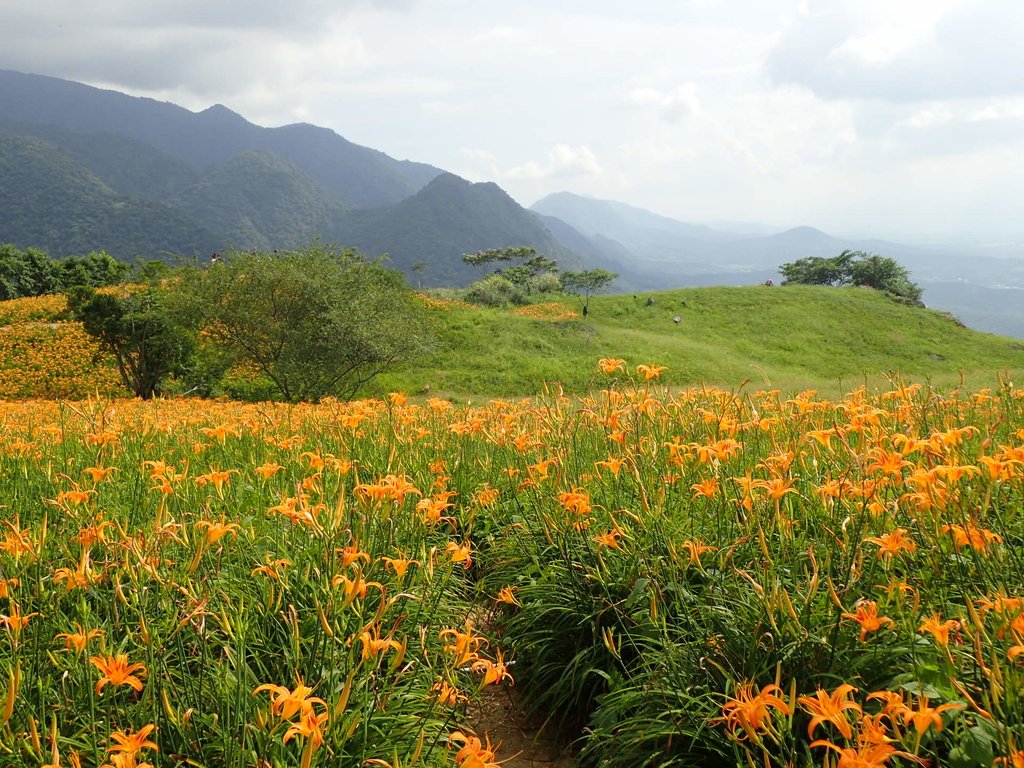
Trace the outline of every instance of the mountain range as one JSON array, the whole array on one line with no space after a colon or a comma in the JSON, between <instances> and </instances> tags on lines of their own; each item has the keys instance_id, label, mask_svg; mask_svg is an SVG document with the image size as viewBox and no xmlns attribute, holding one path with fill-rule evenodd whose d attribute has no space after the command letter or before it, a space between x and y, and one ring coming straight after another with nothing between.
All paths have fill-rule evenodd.
<instances>
[{"instance_id":1,"label":"mountain range","mask_svg":"<svg viewBox=\"0 0 1024 768\"><path fill-rule=\"evenodd\" d=\"M0 71L0 242L38 247L57 257L104 250L120 258L204 257L227 248L298 248L318 238L387 258L420 286L464 285L481 275L462 261L462 254L502 246L531 246L570 269L599 267L619 273L618 291L718 284L735 285L777 280L779 264L806 256L832 256L847 248L878 252L903 262L926 291L926 304L953 312L975 327L1024 338L1024 258L965 258L962 252L925 249L880 241L837 238L808 226L786 229L733 223L711 226L682 222L618 202L593 199L565 192L551 194L526 210L494 183L472 183L430 165L392 158L380 151L356 145L331 130L303 123L272 128L257 126L220 104L196 113L176 105L44 76Z\"/></svg>"}]
</instances>

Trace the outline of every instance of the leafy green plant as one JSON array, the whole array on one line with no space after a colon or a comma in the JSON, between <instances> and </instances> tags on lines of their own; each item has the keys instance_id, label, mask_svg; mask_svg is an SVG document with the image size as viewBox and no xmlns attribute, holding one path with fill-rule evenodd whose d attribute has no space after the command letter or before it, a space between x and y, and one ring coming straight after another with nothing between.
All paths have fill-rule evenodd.
<instances>
[{"instance_id":1,"label":"leafy green plant","mask_svg":"<svg viewBox=\"0 0 1024 768\"><path fill-rule=\"evenodd\" d=\"M427 319L399 273L350 250L342 251L316 243L305 250L284 252L232 252L204 269L194 268L184 274L176 289L179 314L200 319L206 338L228 350L236 359L250 363L275 385L284 399L292 401L317 400L328 395L349 397L380 373L424 351L430 336Z\"/></svg>"},{"instance_id":2,"label":"leafy green plant","mask_svg":"<svg viewBox=\"0 0 1024 768\"><path fill-rule=\"evenodd\" d=\"M75 319L81 322L86 332L98 340L101 346L113 356L124 385L139 398L148 399L159 393L166 378L172 373L182 370L193 353L195 345L194 335L176 320L168 308L166 293L157 287L152 286L121 298L109 293L99 293L89 288L78 287L68 293L68 305Z\"/></svg>"}]
</instances>

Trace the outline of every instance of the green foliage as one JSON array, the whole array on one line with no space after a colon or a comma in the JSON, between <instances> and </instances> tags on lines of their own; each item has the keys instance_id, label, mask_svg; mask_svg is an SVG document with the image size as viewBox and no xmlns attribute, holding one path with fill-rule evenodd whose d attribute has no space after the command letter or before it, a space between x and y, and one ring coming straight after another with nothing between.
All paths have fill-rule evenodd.
<instances>
[{"instance_id":1,"label":"green foliage","mask_svg":"<svg viewBox=\"0 0 1024 768\"><path fill-rule=\"evenodd\" d=\"M214 249L218 240L170 202L120 194L109 187L87 168L60 147L30 136L0 137L0 177L5 181L0 187L0 208L4 215L4 238L22 247L35 246L57 257L85 253L100 248L125 259L141 254L152 257L169 251L189 255Z\"/></svg>"},{"instance_id":2,"label":"green foliage","mask_svg":"<svg viewBox=\"0 0 1024 768\"><path fill-rule=\"evenodd\" d=\"M329 230L331 220L343 210L331 194L307 177L281 156L266 151L250 151L235 156L222 165L213 169L176 199L177 205L194 220L223 237L224 241L258 249L298 247Z\"/></svg>"},{"instance_id":3,"label":"green foliage","mask_svg":"<svg viewBox=\"0 0 1024 768\"><path fill-rule=\"evenodd\" d=\"M752 388L777 387L792 393L808 388L835 393L852 382L881 384L889 370L928 379L936 384L958 384L961 370L970 387L989 386L1000 370L1020 371L1024 361L1019 342L960 327L939 312L902 305L875 291L797 285L778 290L759 286L694 288L635 295L599 295L592 298L589 322L544 322L517 315L508 309L453 306L437 313L439 343L434 351L414 365L395 369L374 383L374 392L391 391L449 393L462 397L519 396L534 390L539 382L555 382L577 393L602 386L593 363L596 357L625 357L631 365L654 362L669 366L661 379L678 386L709 383L731 386L750 378ZM569 309L571 298L560 299Z\"/></svg>"},{"instance_id":4,"label":"green foliage","mask_svg":"<svg viewBox=\"0 0 1024 768\"><path fill-rule=\"evenodd\" d=\"M908 270L893 259L861 251L845 250L834 258L808 257L781 265L778 269L784 278L783 284L826 285L836 286L847 285L866 286L885 292L913 304L919 304L923 290L910 280Z\"/></svg>"},{"instance_id":5,"label":"green foliage","mask_svg":"<svg viewBox=\"0 0 1024 768\"><path fill-rule=\"evenodd\" d=\"M589 313L589 303L592 295L605 289L618 275L603 269L592 269L583 271L564 271L561 276L561 286L565 292L577 296L582 306L582 312L585 318Z\"/></svg>"},{"instance_id":6,"label":"green foliage","mask_svg":"<svg viewBox=\"0 0 1024 768\"><path fill-rule=\"evenodd\" d=\"M854 285L866 286L892 294L912 302L920 302L922 289L910 280L908 270L892 259L873 254L855 252L849 268L850 280Z\"/></svg>"},{"instance_id":7,"label":"green foliage","mask_svg":"<svg viewBox=\"0 0 1024 768\"><path fill-rule=\"evenodd\" d=\"M527 301L527 293L502 274L495 273L475 282L468 287L465 294L466 300L479 305L494 307L500 307L512 304L520 305Z\"/></svg>"},{"instance_id":8,"label":"green foliage","mask_svg":"<svg viewBox=\"0 0 1024 768\"><path fill-rule=\"evenodd\" d=\"M558 284L558 262L538 253L531 247L508 247L491 249L471 254L463 254L463 261L473 266L481 266L505 262L519 262L498 270L485 278L471 285L467 293L467 298L472 301L490 306L501 306L509 303L524 304L529 294L553 291Z\"/></svg>"},{"instance_id":9,"label":"green foliage","mask_svg":"<svg viewBox=\"0 0 1024 768\"><path fill-rule=\"evenodd\" d=\"M427 343L428 331L423 312L406 285L401 274L355 252L317 244L300 251L276 252L231 252L205 270L196 268L186 273L178 290L178 312L203 320L206 336L241 360L249 362L276 385L282 397L290 401L318 400L328 395L349 398L376 375L420 352Z\"/></svg>"},{"instance_id":10,"label":"green foliage","mask_svg":"<svg viewBox=\"0 0 1024 768\"><path fill-rule=\"evenodd\" d=\"M83 286L96 288L121 283L132 270L131 265L113 258L104 251L91 253L83 257L69 257L58 262L60 271L60 289L67 289L77 286Z\"/></svg>"},{"instance_id":11,"label":"green foliage","mask_svg":"<svg viewBox=\"0 0 1024 768\"><path fill-rule=\"evenodd\" d=\"M784 278L783 284L825 285L836 286L847 284L849 280L849 263L848 250L833 258L807 257L781 265L778 269Z\"/></svg>"},{"instance_id":12,"label":"green foliage","mask_svg":"<svg viewBox=\"0 0 1024 768\"><path fill-rule=\"evenodd\" d=\"M160 392L164 381L170 374L183 368L194 350L194 337L175 320L167 305L167 294L153 286L123 298L98 292L86 287L73 288L68 295L68 303L75 319L82 323L85 330L113 355L125 386L141 399L149 399Z\"/></svg>"},{"instance_id":13,"label":"green foliage","mask_svg":"<svg viewBox=\"0 0 1024 768\"><path fill-rule=\"evenodd\" d=\"M30 248L23 252L12 245L7 244L0 246L0 299L9 299L30 296L36 296L56 292L60 285L59 270L56 264L43 252L34 248Z\"/></svg>"},{"instance_id":14,"label":"green foliage","mask_svg":"<svg viewBox=\"0 0 1024 768\"><path fill-rule=\"evenodd\" d=\"M55 260L39 249L31 248L22 251L12 244L0 244L0 300L43 295L61 292L75 286L100 287L120 283L130 270L129 265L116 260L104 252L94 252L82 257L71 257L61 260Z\"/></svg>"},{"instance_id":15,"label":"green foliage","mask_svg":"<svg viewBox=\"0 0 1024 768\"><path fill-rule=\"evenodd\" d=\"M463 255L463 262L475 266L481 266L499 262L521 262L500 270L496 274L501 275L514 284L529 292L533 281L543 274L557 272L557 262L537 252L533 247L512 247L492 249Z\"/></svg>"}]
</instances>

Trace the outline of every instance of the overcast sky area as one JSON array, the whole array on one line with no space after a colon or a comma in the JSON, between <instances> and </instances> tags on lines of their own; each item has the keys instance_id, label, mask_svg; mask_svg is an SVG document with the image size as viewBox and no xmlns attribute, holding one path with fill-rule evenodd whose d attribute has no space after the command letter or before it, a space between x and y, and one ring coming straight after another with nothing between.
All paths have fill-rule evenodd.
<instances>
[{"instance_id":1,"label":"overcast sky area","mask_svg":"<svg viewBox=\"0 0 1024 768\"><path fill-rule=\"evenodd\" d=\"M331 128L347 138L399 158L425 161L475 181L496 181L524 206L551 192L567 191L622 201L690 222L729 220L816 226L832 233L919 241L952 238L1024 241L1024 9L1019 0L643 0L631 3L603 0L291 0L142 0L0 0L0 67L69 79L173 102L197 111L219 102L262 126L305 121Z\"/></svg>"}]
</instances>

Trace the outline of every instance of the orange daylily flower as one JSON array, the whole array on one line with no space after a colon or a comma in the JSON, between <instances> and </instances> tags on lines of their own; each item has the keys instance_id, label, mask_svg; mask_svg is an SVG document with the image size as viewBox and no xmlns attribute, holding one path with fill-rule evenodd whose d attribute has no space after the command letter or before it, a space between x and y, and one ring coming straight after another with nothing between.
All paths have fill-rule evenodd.
<instances>
[{"instance_id":1,"label":"orange daylily flower","mask_svg":"<svg viewBox=\"0 0 1024 768\"><path fill-rule=\"evenodd\" d=\"M601 460L594 462L595 467L601 470L607 470L615 476L617 476L626 462L624 459L615 457L610 457L606 460Z\"/></svg>"},{"instance_id":2,"label":"orange daylily flower","mask_svg":"<svg viewBox=\"0 0 1024 768\"><path fill-rule=\"evenodd\" d=\"M702 554L713 551L717 548L698 541L687 540L682 542L681 546L688 551L690 564L702 567L701 558Z\"/></svg>"},{"instance_id":3,"label":"orange daylily flower","mask_svg":"<svg viewBox=\"0 0 1024 768\"><path fill-rule=\"evenodd\" d=\"M155 729L154 723L145 726L137 732L114 731L109 738L116 743L107 750L111 753L133 758L143 750L151 749L159 752L159 746L148 737Z\"/></svg>"},{"instance_id":4,"label":"orange daylily flower","mask_svg":"<svg viewBox=\"0 0 1024 768\"><path fill-rule=\"evenodd\" d=\"M514 683L513 677L508 671L507 666L504 661L503 653L498 650L496 662L481 658L472 663L472 671L478 673L484 673L484 677L482 681L481 685L497 684L507 679L510 683Z\"/></svg>"},{"instance_id":5,"label":"orange daylily flower","mask_svg":"<svg viewBox=\"0 0 1024 768\"><path fill-rule=\"evenodd\" d=\"M196 528L206 528L206 544L212 544L218 541L229 533L236 538L240 529L240 525L236 523L226 523L223 519L219 522L212 521L203 519L196 522Z\"/></svg>"},{"instance_id":6,"label":"orange daylily flower","mask_svg":"<svg viewBox=\"0 0 1024 768\"><path fill-rule=\"evenodd\" d=\"M783 697L783 692L778 685L770 684L763 686L758 693L754 693L754 680L741 683L737 688L734 697L726 702L722 707L723 716L713 722L724 722L732 736L738 740L751 739L756 741L759 733L768 732L771 727L773 710L785 715L791 714L791 708Z\"/></svg>"},{"instance_id":7,"label":"orange daylily flower","mask_svg":"<svg viewBox=\"0 0 1024 768\"><path fill-rule=\"evenodd\" d=\"M82 490L77 487L59 494L54 501L58 506L77 506L86 503L92 495L97 493L95 489L90 489Z\"/></svg>"},{"instance_id":8,"label":"orange daylily flower","mask_svg":"<svg viewBox=\"0 0 1024 768\"><path fill-rule=\"evenodd\" d=\"M653 363L649 365L641 364L636 367L637 373L643 376L645 381L647 381L660 378L661 373L667 370L667 366L659 366Z\"/></svg>"},{"instance_id":9,"label":"orange daylily flower","mask_svg":"<svg viewBox=\"0 0 1024 768\"><path fill-rule=\"evenodd\" d=\"M862 712L861 706L856 702L848 698L850 693L857 690L854 686L844 683L839 686L830 694L820 688L813 696L802 696L798 698L798 702L812 717L808 727L808 738L812 738L817 727L823 723L829 723L835 726L842 736L849 741L853 735L852 727L845 714L846 711Z\"/></svg>"},{"instance_id":10,"label":"orange daylily flower","mask_svg":"<svg viewBox=\"0 0 1024 768\"><path fill-rule=\"evenodd\" d=\"M359 635L358 638L362 646L362 659L365 660L372 658L376 658L380 653L390 650L401 652L404 650L404 644L396 640L390 635L384 638L380 638L380 627L375 624L363 630Z\"/></svg>"},{"instance_id":11,"label":"orange daylily flower","mask_svg":"<svg viewBox=\"0 0 1024 768\"><path fill-rule=\"evenodd\" d=\"M13 590L17 588L21 583L19 579L15 578L5 579L0 577L0 599L10 599L13 595Z\"/></svg>"},{"instance_id":12,"label":"orange daylily flower","mask_svg":"<svg viewBox=\"0 0 1024 768\"><path fill-rule=\"evenodd\" d=\"M504 603L509 605L522 606L515 594L518 590L518 587L512 586L504 586L499 591L498 595L495 599L496 602Z\"/></svg>"},{"instance_id":13,"label":"orange daylily flower","mask_svg":"<svg viewBox=\"0 0 1024 768\"><path fill-rule=\"evenodd\" d=\"M468 701L468 697L460 693L457 688L452 686L444 680L439 680L430 688L430 692L434 694L436 701L441 704L446 706L453 707L462 702Z\"/></svg>"},{"instance_id":14,"label":"orange daylily flower","mask_svg":"<svg viewBox=\"0 0 1024 768\"><path fill-rule=\"evenodd\" d=\"M476 652L481 646L486 645L486 639L473 634L473 625L471 621L467 620L463 631L455 629L445 629L440 631L439 636L443 641L447 636L453 638L454 642L444 645L444 651L455 655L455 666L460 667L476 661L479 657Z\"/></svg>"},{"instance_id":15,"label":"orange daylily flower","mask_svg":"<svg viewBox=\"0 0 1024 768\"><path fill-rule=\"evenodd\" d=\"M361 570L357 570L352 579L344 574L336 574L332 579L332 586L336 588L342 588L344 595L343 605L346 607L352 603L357 598L361 600L366 598L368 588L372 586L381 588L381 583L367 581L362 575Z\"/></svg>"},{"instance_id":16,"label":"orange daylily flower","mask_svg":"<svg viewBox=\"0 0 1024 768\"><path fill-rule=\"evenodd\" d=\"M860 743L855 747L841 747L831 742L824 740L812 741L811 746L823 746L837 752L840 757L835 764L835 768L884 768L891 757L900 757L923 765L927 762L904 751L899 750L887 743Z\"/></svg>"},{"instance_id":17,"label":"orange daylily flower","mask_svg":"<svg viewBox=\"0 0 1024 768\"><path fill-rule=\"evenodd\" d=\"M253 472L258 475L261 479L266 480L273 476L283 469L282 465L275 463L267 462L255 468L254 467Z\"/></svg>"},{"instance_id":18,"label":"orange daylily flower","mask_svg":"<svg viewBox=\"0 0 1024 768\"><path fill-rule=\"evenodd\" d=\"M915 541L907 535L908 531L904 528L897 528L894 530L877 537L866 537L865 541L879 545L879 557L883 559L889 559L904 551L911 555L917 548Z\"/></svg>"},{"instance_id":19,"label":"orange daylily flower","mask_svg":"<svg viewBox=\"0 0 1024 768\"><path fill-rule=\"evenodd\" d=\"M613 549L617 549L621 546L618 539L622 537L622 533L618 530L613 530L608 531L593 538L593 541L605 547Z\"/></svg>"},{"instance_id":20,"label":"orange daylily flower","mask_svg":"<svg viewBox=\"0 0 1024 768\"><path fill-rule=\"evenodd\" d=\"M198 430L205 436L215 438L218 442L223 443L228 435L238 437L241 431L236 427L226 424L222 424L215 427L202 427Z\"/></svg>"},{"instance_id":21,"label":"orange daylily flower","mask_svg":"<svg viewBox=\"0 0 1024 768\"><path fill-rule=\"evenodd\" d=\"M399 579L403 578L411 565L420 565L419 561L406 558L398 558L382 557L381 559L385 564L385 568L390 568Z\"/></svg>"},{"instance_id":22,"label":"orange daylily flower","mask_svg":"<svg viewBox=\"0 0 1024 768\"><path fill-rule=\"evenodd\" d=\"M880 448L875 448L869 453L874 460L864 468L869 472L877 472L897 478L902 477L902 469L911 465L911 463L905 459L904 454L898 451L890 451Z\"/></svg>"},{"instance_id":23,"label":"orange daylily flower","mask_svg":"<svg viewBox=\"0 0 1024 768\"><path fill-rule=\"evenodd\" d=\"M756 486L766 491L766 496L773 501L780 501L788 494L792 494L799 493L792 487L795 481L793 478L787 479L779 477L775 477L765 481L757 481Z\"/></svg>"},{"instance_id":24,"label":"orange daylily flower","mask_svg":"<svg viewBox=\"0 0 1024 768\"><path fill-rule=\"evenodd\" d=\"M310 695L314 689L304 685L300 679L292 691L285 686L270 684L262 684L253 691L254 696L264 691L271 692L271 711L283 720L289 720L297 713L312 713L315 705L319 705L326 708L326 702L322 699Z\"/></svg>"},{"instance_id":25,"label":"orange daylily flower","mask_svg":"<svg viewBox=\"0 0 1024 768\"><path fill-rule=\"evenodd\" d=\"M924 619L918 630L920 632L927 632L933 635L937 644L943 647L948 646L950 641L950 631L957 632L961 626L959 621L951 619L942 622L940 615L936 614Z\"/></svg>"},{"instance_id":26,"label":"orange daylily flower","mask_svg":"<svg viewBox=\"0 0 1024 768\"><path fill-rule=\"evenodd\" d=\"M231 474L239 474L238 470L234 469L224 470L225 471L213 470L206 474L195 477L195 485L202 487L208 484L212 484L215 488L218 494L222 493L224 487L230 483Z\"/></svg>"},{"instance_id":27,"label":"orange daylily flower","mask_svg":"<svg viewBox=\"0 0 1024 768\"><path fill-rule=\"evenodd\" d=\"M499 496L499 490L492 488L485 482L484 487L473 493L472 500L478 505L485 508L493 506Z\"/></svg>"},{"instance_id":28,"label":"orange daylily flower","mask_svg":"<svg viewBox=\"0 0 1024 768\"><path fill-rule=\"evenodd\" d=\"M346 568L352 564L362 561L368 565L371 561L371 555L362 549L357 541L343 548L336 549L335 552L341 555L341 564L342 568Z\"/></svg>"},{"instance_id":29,"label":"orange daylily flower","mask_svg":"<svg viewBox=\"0 0 1024 768\"><path fill-rule=\"evenodd\" d=\"M308 740L309 744L306 754L311 755L313 751L321 746L324 740L324 728L329 718L328 710L318 714L311 709L304 709L300 714L299 719L289 727L281 741L285 743L296 737L302 737ZM303 755L303 766L307 766L312 762Z\"/></svg>"},{"instance_id":30,"label":"orange daylily flower","mask_svg":"<svg viewBox=\"0 0 1024 768\"><path fill-rule=\"evenodd\" d=\"M127 685L137 692L143 690L143 684L138 675L146 675L147 669L143 663L135 663L129 664L127 654L118 654L114 656L93 656L88 660L103 674L96 686L96 694L100 694L104 686L108 683L116 686L121 685Z\"/></svg>"},{"instance_id":31,"label":"orange daylily flower","mask_svg":"<svg viewBox=\"0 0 1024 768\"><path fill-rule=\"evenodd\" d=\"M860 638L861 642L865 641L868 633L876 631L887 625L891 625L895 622L891 619L877 614L877 605L874 601L863 599L857 602L854 613L843 613L842 616L858 623L861 627Z\"/></svg>"},{"instance_id":32,"label":"orange daylily flower","mask_svg":"<svg viewBox=\"0 0 1024 768\"><path fill-rule=\"evenodd\" d=\"M102 573L95 573L92 569L90 563L89 550L83 549L78 567L74 569L64 567L56 569L52 575L55 582L63 582L68 592L76 588L81 588L85 589L102 578Z\"/></svg>"},{"instance_id":33,"label":"orange daylily flower","mask_svg":"<svg viewBox=\"0 0 1024 768\"><path fill-rule=\"evenodd\" d=\"M954 702L945 703L935 707L931 707L926 696L917 696L917 709L905 707L901 713L904 724L912 724L920 737L925 731L934 726L936 732L941 731L943 726L942 717L942 712L960 710L965 707L961 704Z\"/></svg>"},{"instance_id":34,"label":"orange daylily flower","mask_svg":"<svg viewBox=\"0 0 1024 768\"><path fill-rule=\"evenodd\" d=\"M485 736L486 744L477 737L456 732L450 736L450 742L463 745L454 758L459 768L500 768L500 764L495 761L495 747L491 742L489 738Z\"/></svg>"},{"instance_id":35,"label":"orange daylily flower","mask_svg":"<svg viewBox=\"0 0 1024 768\"><path fill-rule=\"evenodd\" d=\"M66 650L74 650L80 653L85 651L88 641L96 637L102 637L104 633L102 630L95 628L86 630L81 624L76 624L77 632L71 633L60 633L55 636L54 640L64 639Z\"/></svg>"},{"instance_id":36,"label":"orange daylily flower","mask_svg":"<svg viewBox=\"0 0 1024 768\"><path fill-rule=\"evenodd\" d=\"M942 527L942 533L952 533L954 540L954 545L958 550L969 546L977 552L984 553L988 551L990 544L1003 543L1003 538L998 534L986 529L976 527L972 525L963 526L954 524L947 524Z\"/></svg>"},{"instance_id":37,"label":"orange daylily flower","mask_svg":"<svg viewBox=\"0 0 1024 768\"><path fill-rule=\"evenodd\" d=\"M451 519L442 514L453 507L449 500L454 494L449 492L445 492L435 496L422 498L416 505L416 510L421 513L423 517L423 521L429 525L433 525L442 521L446 521Z\"/></svg>"},{"instance_id":38,"label":"orange daylily flower","mask_svg":"<svg viewBox=\"0 0 1024 768\"><path fill-rule=\"evenodd\" d=\"M272 559L269 554L265 556L265 564L257 567L251 571L252 575L261 574L275 581L279 581L285 568L294 565L290 559L282 558Z\"/></svg>"},{"instance_id":39,"label":"orange daylily flower","mask_svg":"<svg viewBox=\"0 0 1024 768\"><path fill-rule=\"evenodd\" d=\"M460 544L449 541L446 546L446 552L450 557L452 563L462 563L466 569L470 568L472 564L471 549L470 543Z\"/></svg>"},{"instance_id":40,"label":"orange daylily flower","mask_svg":"<svg viewBox=\"0 0 1024 768\"><path fill-rule=\"evenodd\" d=\"M691 488L694 491L693 496L694 499L701 497L712 499L716 498L720 490L720 485L719 480L715 477L710 477L692 485Z\"/></svg>"},{"instance_id":41,"label":"orange daylily flower","mask_svg":"<svg viewBox=\"0 0 1024 768\"><path fill-rule=\"evenodd\" d=\"M575 489L572 491L567 491L559 492L556 497L565 510L580 517L584 517L590 513L592 509L589 493L580 489Z\"/></svg>"},{"instance_id":42,"label":"orange daylily flower","mask_svg":"<svg viewBox=\"0 0 1024 768\"><path fill-rule=\"evenodd\" d=\"M28 624L32 618L40 616L40 613L34 612L23 615L20 608L17 604L11 604L10 615L0 615L0 623L8 628L16 635L20 633Z\"/></svg>"},{"instance_id":43,"label":"orange daylily flower","mask_svg":"<svg viewBox=\"0 0 1024 768\"><path fill-rule=\"evenodd\" d=\"M99 482L118 469L116 466L108 467L92 466L82 470L83 474L88 475L94 484Z\"/></svg>"}]
</instances>

